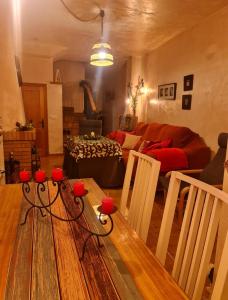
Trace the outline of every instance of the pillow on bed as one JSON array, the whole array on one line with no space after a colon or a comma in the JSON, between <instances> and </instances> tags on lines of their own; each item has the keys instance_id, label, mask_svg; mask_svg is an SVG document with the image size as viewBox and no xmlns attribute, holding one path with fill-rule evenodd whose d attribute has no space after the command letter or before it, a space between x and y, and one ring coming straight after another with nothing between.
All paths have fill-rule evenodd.
<instances>
[{"instance_id":1,"label":"pillow on bed","mask_svg":"<svg viewBox=\"0 0 228 300\"><path fill-rule=\"evenodd\" d=\"M123 144L122 147L122 148L131 150L134 149L134 148L141 137L141 136L132 135L127 133L126 134L125 139Z\"/></svg>"}]
</instances>

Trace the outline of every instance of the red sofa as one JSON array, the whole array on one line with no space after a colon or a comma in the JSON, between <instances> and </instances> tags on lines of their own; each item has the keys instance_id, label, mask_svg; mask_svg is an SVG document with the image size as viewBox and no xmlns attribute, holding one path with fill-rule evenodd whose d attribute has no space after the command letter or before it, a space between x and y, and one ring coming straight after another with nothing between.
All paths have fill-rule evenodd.
<instances>
[{"instance_id":1,"label":"red sofa","mask_svg":"<svg viewBox=\"0 0 228 300\"><path fill-rule=\"evenodd\" d=\"M195 133L186 127L177 126L165 124L153 123L145 124L147 123L139 122L133 131L128 133L142 137L140 139L134 148L137 152L143 141L154 141L152 142L164 141L171 138L171 143L169 148L155 149L146 154L150 155L161 161L161 172L167 172L171 170L184 169L182 168L190 169L203 168L210 160L211 153L210 149L199 135ZM123 149L123 158L126 165L129 153L129 149ZM109 138L116 139L115 135L116 134L112 133L108 135ZM124 133L118 136L117 141L119 138L122 142Z\"/></svg>"}]
</instances>

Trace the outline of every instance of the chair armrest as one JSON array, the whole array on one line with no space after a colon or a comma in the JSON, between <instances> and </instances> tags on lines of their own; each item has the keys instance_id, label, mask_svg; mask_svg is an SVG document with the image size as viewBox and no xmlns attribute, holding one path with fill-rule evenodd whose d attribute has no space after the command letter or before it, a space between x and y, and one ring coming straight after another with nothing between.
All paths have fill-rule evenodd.
<instances>
[{"instance_id":1,"label":"chair armrest","mask_svg":"<svg viewBox=\"0 0 228 300\"><path fill-rule=\"evenodd\" d=\"M190 169L186 170L175 170L183 174L199 174L204 170L202 169ZM167 178L171 176L171 172L173 171L170 171L166 173L165 177L167 177Z\"/></svg>"}]
</instances>

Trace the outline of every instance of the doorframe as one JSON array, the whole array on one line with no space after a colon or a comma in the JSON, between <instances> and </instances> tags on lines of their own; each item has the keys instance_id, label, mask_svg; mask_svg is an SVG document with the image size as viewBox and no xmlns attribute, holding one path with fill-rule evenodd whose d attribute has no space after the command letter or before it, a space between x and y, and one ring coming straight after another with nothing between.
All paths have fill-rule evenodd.
<instances>
[{"instance_id":1,"label":"doorframe","mask_svg":"<svg viewBox=\"0 0 228 300\"><path fill-rule=\"evenodd\" d=\"M22 87L25 86L40 86L44 87L44 121L46 125L47 123L46 128L47 128L46 131L45 138L47 146L47 151L45 151L45 155L49 155L49 136L48 123L48 119L47 102L47 84L43 83L35 83L23 82L21 86L21 95L22 93ZM23 94L22 96L22 102L23 100ZM24 107L24 103L23 101L23 105ZM24 111L25 113L25 110Z\"/></svg>"}]
</instances>

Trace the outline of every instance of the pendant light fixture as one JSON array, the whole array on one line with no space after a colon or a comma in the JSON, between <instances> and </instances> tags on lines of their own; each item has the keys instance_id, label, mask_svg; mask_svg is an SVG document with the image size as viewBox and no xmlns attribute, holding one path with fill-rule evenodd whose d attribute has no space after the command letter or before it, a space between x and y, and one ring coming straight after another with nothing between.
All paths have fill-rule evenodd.
<instances>
[{"instance_id":1,"label":"pendant light fixture","mask_svg":"<svg viewBox=\"0 0 228 300\"><path fill-rule=\"evenodd\" d=\"M101 36L100 40L96 43L94 45L92 48L92 53L90 57L90 64L92 65L101 67L114 65L113 64L113 56L111 52L111 48L110 44L104 41L103 34L103 21L105 14L104 10L100 9L99 13L93 17L89 19L85 19L81 18L70 9L63 0L60 0L63 5L70 14L76 19L82 22L89 22L93 21L99 17L101 18Z\"/></svg>"},{"instance_id":2,"label":"pendant light fixture","mask_svg":"<svg viewBox=\"0 0 228 300\"><path fill-rule=\"evenodd\" d=\"M95 66L102 67L109 66L113 65L113 56L111 52L111 48L110 44L104 41L103 34L103 26L104 14L105 16L104 10L100 10L101 24L101 39L97 43L96 42L92 48L92 53L90 57L90 64Z\"/></svg>"}]
</instances>

